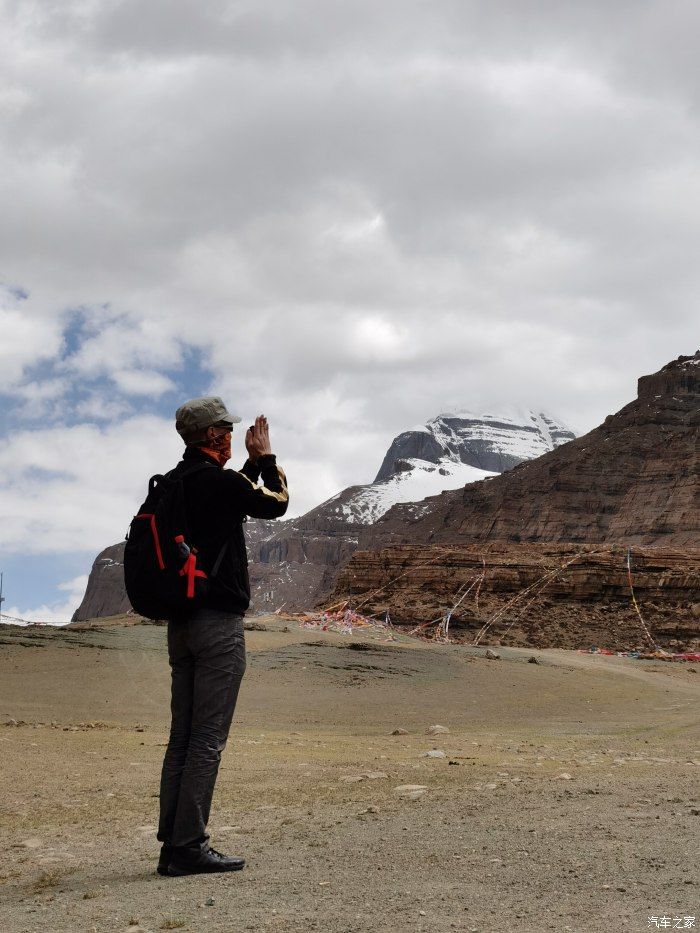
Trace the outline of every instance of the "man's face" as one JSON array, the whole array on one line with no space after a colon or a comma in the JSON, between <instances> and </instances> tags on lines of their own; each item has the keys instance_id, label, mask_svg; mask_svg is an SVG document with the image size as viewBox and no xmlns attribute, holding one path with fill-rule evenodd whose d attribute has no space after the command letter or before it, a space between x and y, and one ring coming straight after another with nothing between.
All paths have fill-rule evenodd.
<instances>
[{"instance_id":1,"label":"man's face","mask_svg":"<svg viewBox=\"0 0 700 933\"><path fill-rule=\"evenodd\" d=\"M215 425L207 431L208 437L208 446L219 454L224 463L231 458L231 441L232 433L231 426L227 425Z\"/></svg>"}]
</instances>

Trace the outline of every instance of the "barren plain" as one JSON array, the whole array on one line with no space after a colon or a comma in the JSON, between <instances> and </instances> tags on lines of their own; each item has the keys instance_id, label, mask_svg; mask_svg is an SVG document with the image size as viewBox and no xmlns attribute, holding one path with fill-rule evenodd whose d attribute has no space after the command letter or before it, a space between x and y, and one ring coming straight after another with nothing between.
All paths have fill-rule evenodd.
<instances>
[{"instance_id":1,"label":"barren plain","mask_svg":"<svg viewBox=\"0 0 700 933\"><path fill-rule=\"evenodd\" d=\"M428 644L400 636L392 643L286 627L273 616L262 619L268 630L247 632L248 668L216 789L211 824L213 846L248 858L246 870L230 875L168 879L155 874L158 777L168 729L168 675L164 627L104 625L86 631L0 627L0 751L1 771L0 930L4 933L43 931L308 931L576 931L649 930L651 917L683 920L700 915L697 883L700 817L700 666L594 656L569 651L498 648L499 660L488 660L482 648ZM427 732L437 724L450 731Z\"/></svg>"}]
</instances>

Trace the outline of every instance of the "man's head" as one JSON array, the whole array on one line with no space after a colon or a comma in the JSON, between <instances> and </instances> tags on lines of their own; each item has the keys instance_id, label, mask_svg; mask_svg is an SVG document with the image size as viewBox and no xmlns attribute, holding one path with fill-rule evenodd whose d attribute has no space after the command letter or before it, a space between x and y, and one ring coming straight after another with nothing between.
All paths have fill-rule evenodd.
<instances>
[{"instance_id":1,"label":"man's head","mask_svg":"<svg viewBox=\"0 0 700 933\"><path fill-rule=\"evenodd\" d=\"M233 424L240 422L241 418L229 413L221 398L217 397L198 397L185 402L176 412L176 429L188 446L195 445L205 445L231 430Z\"/></svg>"}]
</instances>

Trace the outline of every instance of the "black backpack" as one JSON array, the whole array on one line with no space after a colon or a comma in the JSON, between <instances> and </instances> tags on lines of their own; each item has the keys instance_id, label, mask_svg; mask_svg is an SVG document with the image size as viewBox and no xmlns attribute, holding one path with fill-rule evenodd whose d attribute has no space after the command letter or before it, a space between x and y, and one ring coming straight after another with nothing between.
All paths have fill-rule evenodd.
<instances>
[{"instance_id":1,"label":"black backpack","mask_svg":"<svg viewBox=\"0 0 700 933\"><path fill-rule=\"evenodd\" d=\"M154 475L149 481L147 498L132 521L127 536L124 555L124 575L127 594L133 609L142 616L155 620L185 618L200 606L208 590L209 580L217 575L227 544L223 546L209 575L197 564L198 552L190 538L187 526L184 499L183 478L215 464L200 462L187 469L175 469L164 475Z\"/></svg>"}]
</instances>

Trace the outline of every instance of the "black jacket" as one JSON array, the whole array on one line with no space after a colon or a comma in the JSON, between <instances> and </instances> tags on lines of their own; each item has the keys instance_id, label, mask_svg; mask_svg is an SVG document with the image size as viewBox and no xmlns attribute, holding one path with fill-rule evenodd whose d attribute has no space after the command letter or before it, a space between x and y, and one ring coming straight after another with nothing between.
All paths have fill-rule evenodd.
<instances>
[{"instance_id":1,"label":"black jacket","mask_svg":"<svg viewBox=\"0 0 700 933\"><path fill-rule=\"evenodd\" d=\"M187 447L176 471L186 470L198 462L206 461L212 464L211 468L203 469L183 478L185 509L190 539L198 551L198 565L210 575L224 544L226 548L217 573L210 583L204 606L243 615L249 605L250 595L246 548L243 525L247 517L273 519L284 515L288 506L288 494L285 473L277 466L275 454L262 456L255 462L248 460L240 471L221 468L212 458L196 447ZM264 486L256 485L261 476Z\"/></svg>"}]
</instances>

